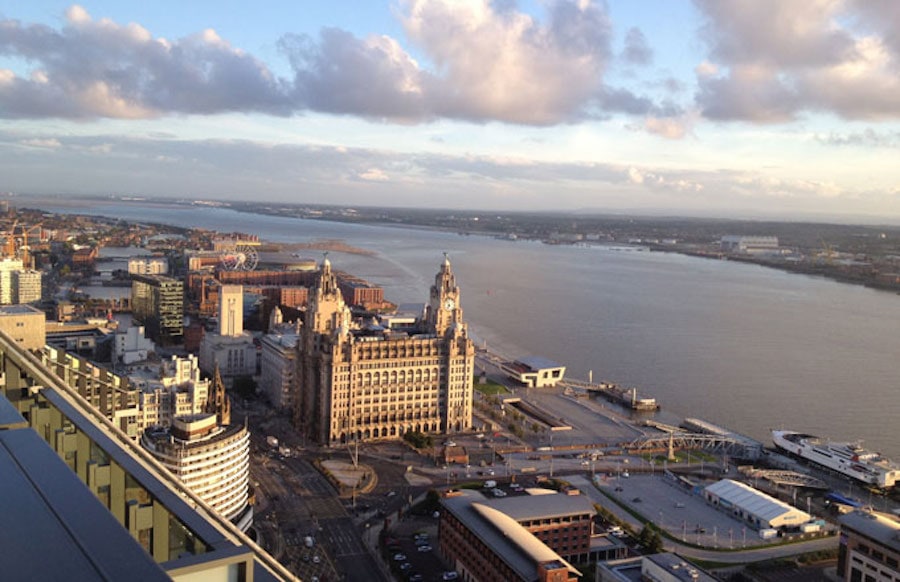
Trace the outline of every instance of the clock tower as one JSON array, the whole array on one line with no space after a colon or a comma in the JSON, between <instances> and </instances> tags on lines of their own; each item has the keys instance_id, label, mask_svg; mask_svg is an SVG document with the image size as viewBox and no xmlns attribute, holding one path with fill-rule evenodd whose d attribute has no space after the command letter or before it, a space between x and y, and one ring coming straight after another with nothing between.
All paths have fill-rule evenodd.
<instances>
[{"instance_id":1,"label":"clock tower","mask_svg":"<svg viewBox=\"0 0 900 582\"><path fill-rule=\"evenodd\" d=\"M463 314L459 302L459 288L456 283L447 254L444 252L444 260L438 273L435 278L435 282L431 289L427 316L429 325L438 336L444 336L449 329L463 326Z\"/></svg>"}]
</instances>

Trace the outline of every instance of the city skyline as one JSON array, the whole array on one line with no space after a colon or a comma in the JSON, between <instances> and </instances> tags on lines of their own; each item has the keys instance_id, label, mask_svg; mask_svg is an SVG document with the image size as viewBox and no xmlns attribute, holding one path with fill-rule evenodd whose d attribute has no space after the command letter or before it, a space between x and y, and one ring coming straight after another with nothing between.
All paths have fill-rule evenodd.
<instances>
[{"instance_id":1,"label":"city skyline","mask_svg":"<svg viewBox=\"0 0 900 582\"><path fill-rule=\"evenodd\" d=\"M900 43L890 31L900 29L900 7L888 1L820 0L812 2L743 1L609 2L447 2L427 0L326 5L280 2L261 7L239 3L141 6L102 1L75 4L50 0L22 5L0 0L0 167L5 178L0 190L17 194L110 194L353 205L469 208L479 210L556 210L763 218L819 218L900 222L900 171L893 162L900 143Z\"/></svg>"}]
</instances>

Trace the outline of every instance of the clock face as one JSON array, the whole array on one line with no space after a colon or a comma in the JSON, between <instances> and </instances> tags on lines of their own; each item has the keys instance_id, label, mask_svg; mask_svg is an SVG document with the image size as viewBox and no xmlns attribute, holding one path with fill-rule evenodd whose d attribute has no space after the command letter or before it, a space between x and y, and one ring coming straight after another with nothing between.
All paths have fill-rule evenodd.
<instances>
[{"instance_id":1,"label":"clock face","mask_svg":"<svg viewBox=\"0 0 900 582\"><path fill-rule=\"evenodd\" d=\"M451 299L447 299L444 303L444 308L449 311L449 310L453 310L455 306L455 302Z\"/></svg>"}]
</instances>

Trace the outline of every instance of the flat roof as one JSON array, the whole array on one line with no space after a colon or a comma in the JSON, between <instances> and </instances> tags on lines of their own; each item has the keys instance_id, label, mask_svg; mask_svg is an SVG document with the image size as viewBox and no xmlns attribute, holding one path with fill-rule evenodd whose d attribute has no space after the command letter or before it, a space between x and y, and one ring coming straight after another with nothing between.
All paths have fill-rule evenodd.
<instances>
[{"instance_id":1,"label":"flat roof","mask_svg":"<svg viewBox=\"0 0 900 582\"><path fill-rule=\"evenodd\" d=\"M38 315L45 315L44 312L28 304L18 304L14 305L6 305L0 306L0 315L23 315L27 314Z\"/></svg>"},{"instance_id":2,"label":"flat roof","mask_svg":"<svg viewBox=\"0 0 900 582\"><path fill-rule=\"evenodd\" d=\"M857 510L843 515L839 519L841 524L896 551L900 551L900 523L890 515Z\"/></svg>"},{"instance_id":3,"label":"flat roof","mask_svg":"<svg viewBox=\"0 0 900 582\"><path fill-rule=\"evenodd\" d=\"M563 365L544 357L538 356L530 356L518 359L517 362L525 365L533 371L545 369L563 368Z\"/></svg>"},{"instance_id":4,"label":"flat roof","mask_svg":"<svg viewBox=\"0 0 900 582\"><path fill-rule=\"evenodd\" d=\"M0 545L8 559L4 560L3 580L170 580L169 576L115 519L60 458L32 429L0 430L0 510L3 526L0 530Z\"/></svg>"}]
</instances>

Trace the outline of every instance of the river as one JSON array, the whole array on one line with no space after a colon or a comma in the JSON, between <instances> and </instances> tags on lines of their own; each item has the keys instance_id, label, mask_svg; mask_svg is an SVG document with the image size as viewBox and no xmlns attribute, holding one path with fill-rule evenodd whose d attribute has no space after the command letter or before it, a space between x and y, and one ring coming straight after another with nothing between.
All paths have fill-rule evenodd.
<instances>
[{"instance_id":1,"label":"river","mask_svg":"<svg viewBox=\"0 0 900 582\"><path fill-rule=\"evenodd\" d=\"M78 202L77 207L46 203L26 204L50 211L102 215L130 220L251 233L271 241L302 242L331 237L377 253L373 256L331 253L333 265L383 286L389 301L423 303L446 250L462 291L461 303L472 334L491 349L510 356L540 355L567 365L570 377L615 381L656 397L669 414L703 418L769 443L770 428L796 429L838 440L863 440L864 445L900 461L900 441L894 432L900 404L900 298L896 294L747 264L662 253L509 241L426 230L357 225L240 213L220 208L193 209L163 205Z\"/></svg>"}]
</instances>

